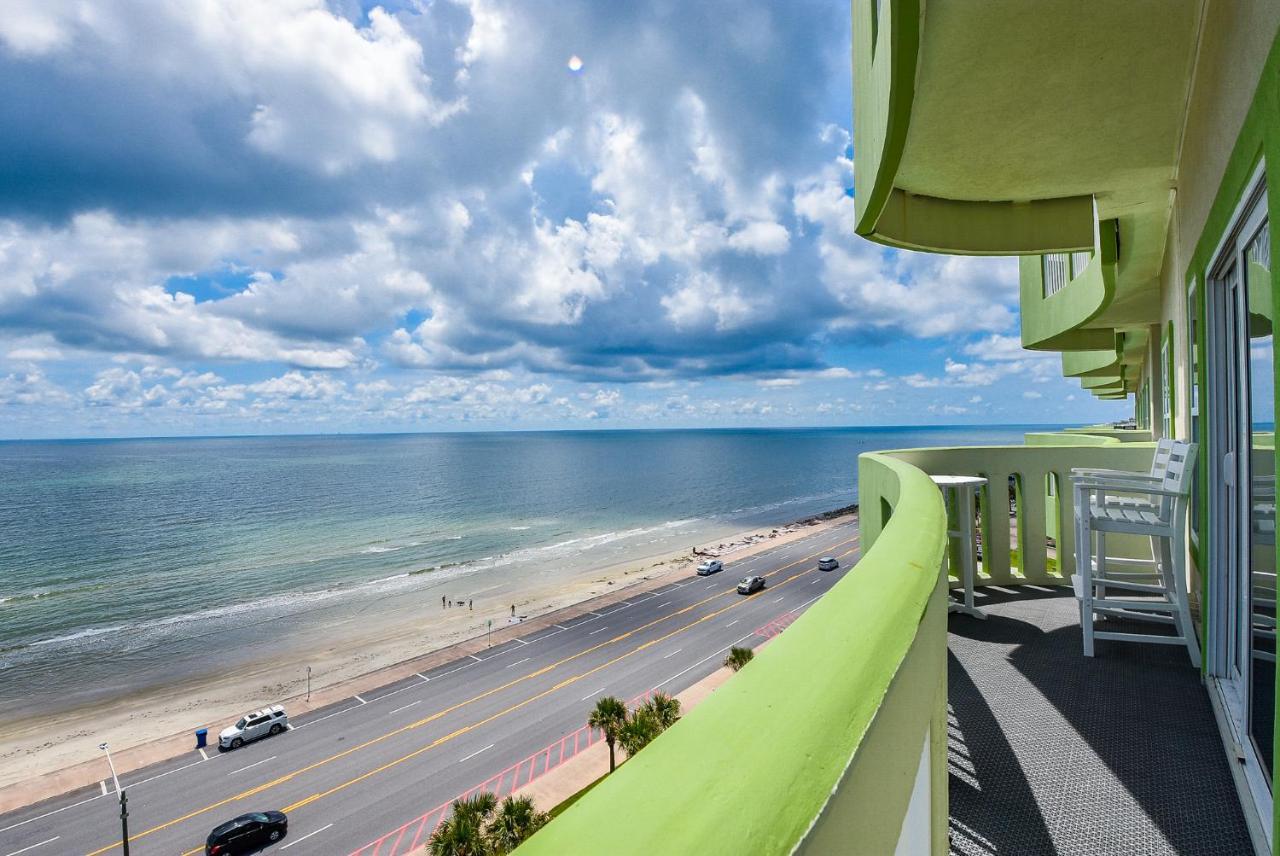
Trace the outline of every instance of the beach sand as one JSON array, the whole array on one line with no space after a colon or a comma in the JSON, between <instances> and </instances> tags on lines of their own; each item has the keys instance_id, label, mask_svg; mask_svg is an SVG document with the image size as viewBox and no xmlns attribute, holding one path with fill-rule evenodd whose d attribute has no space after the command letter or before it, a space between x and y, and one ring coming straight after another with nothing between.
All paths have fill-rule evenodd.
<instances>
[{"instance_id":1,"label":"beach sand","mask_svg":"<svg viewBox=\"0 0 1280 856\"><path fill-rule=\"evenodd\" d=\"M106 775L98 743L108 741L121 774L192 750L195 728L208 727L212 744L218 731L248 709L282 702L294 716L407 677L487 646L487 624L491 620L493 645L598 607L668 583L671 577L686 574L703 555L717 555L729 561L739 560L781 542L809 535L821 528L851 524L857 514L843 514L743 532L693 549L640 558L601 569L577 573L479 574L422 590L421 597L372 614L365 610L344 616L325 627L290 636L285 647L273 648L258 662L239 665L211 679L174 684L109 703L0 724L0 813L100 780ZM312 669L311 702L306 702L307 666ZM461 604L442 609L441 596Z\"/></svg>"}]
</instances>

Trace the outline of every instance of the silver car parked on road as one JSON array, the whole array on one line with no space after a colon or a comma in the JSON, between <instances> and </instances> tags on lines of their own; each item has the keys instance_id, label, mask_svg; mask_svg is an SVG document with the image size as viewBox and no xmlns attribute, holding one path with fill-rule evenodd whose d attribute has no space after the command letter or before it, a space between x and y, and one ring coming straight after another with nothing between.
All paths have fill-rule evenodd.
<instances>
[{"instance_id":1,"label":"silver car parked on road","mask_svg":"<svg viewBox=\"0 0 1280 856\"><path fill-rule=\"evenodd\" d=\"M219 746L225 749L237 749L245 743L266 736L279 734L288 728L288 717L281 705L275 705L243 715L235 724L222 730L219 736Z\"/></svg>"}]
</instances>

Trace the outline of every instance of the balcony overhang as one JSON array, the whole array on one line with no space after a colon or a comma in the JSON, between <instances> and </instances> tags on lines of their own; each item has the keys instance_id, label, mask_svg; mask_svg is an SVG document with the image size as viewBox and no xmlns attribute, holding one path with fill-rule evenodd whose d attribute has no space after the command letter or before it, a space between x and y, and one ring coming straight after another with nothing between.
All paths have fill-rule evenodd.
<instances>
[{"instance_id":1,"label":"balcony overhang","mask_svg":"<svg viewBox=\"0 0 1280 856\"><path fill-rule=\"evenodd\" d=\"M1117 348L1090 351L1067 351L1062 354L1063 375L1067 377L1081 377L1114 376L1120 372L1120 355Z\"/></svg>"},{"instance_id":2,"label":"balcony overhang","mask_svg":"<svg viewBox=\"0 0 1280 856\"><path fill-rule=\"evenodd\" d=\"M1129 249L1124 265L1135 279L1153 279L1159 269L1170 208L1177 150L1203 0L1044 0L1029 11L1024 0L987 0L982 3L926 3L922 0L853 0L856 232L884 244L950 253L1015 255L1091 248L1095 198L1098 218L1117 218Z\"/></svg>"}]
</instances>

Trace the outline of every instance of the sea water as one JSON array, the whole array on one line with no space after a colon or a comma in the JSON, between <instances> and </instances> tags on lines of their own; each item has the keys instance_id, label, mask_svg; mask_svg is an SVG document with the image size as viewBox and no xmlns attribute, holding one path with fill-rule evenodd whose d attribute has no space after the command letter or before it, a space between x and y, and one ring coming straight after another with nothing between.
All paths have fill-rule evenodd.
<instances>
[{"instance_id":1,"label":"sea water","mask_svg":"<svg viewBox=\"0 0 1280 856\"><path fill-rule=\"evenodd\" d=\"M420 597L425 608L451 589L463 595L483 589L487 574L577 573L692 546L748 528L782 523L857 502L857 454L872 449L1021 442L1025 426L976 427L540 432L214 438L0 443L0 718L63 708L207 673L287 644L289 636L353 614L375 621L381 604Z\"/></svg>"}]
</instances>

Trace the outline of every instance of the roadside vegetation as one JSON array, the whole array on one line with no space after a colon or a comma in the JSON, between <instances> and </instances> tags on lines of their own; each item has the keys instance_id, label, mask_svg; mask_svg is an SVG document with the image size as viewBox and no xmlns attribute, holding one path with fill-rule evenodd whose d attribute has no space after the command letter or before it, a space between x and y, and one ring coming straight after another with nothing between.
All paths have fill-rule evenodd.
<instances>
[{"instance_id":1,"label":"roadside vegetation","mask_svg":"<svg viewBox=\"0 0 1280 856\"><path fill-rule=\"evenodd\" d=\"M499 803L493 793L481 792L469 798L455 801L450 816L441 822L429 839L428 849L431 856L505 856L549 821L548 814L538 811L529 797L508 797Z\"/></svg>"},{"instance_id":2,"label":"roadside vegetation","mask_svg":"<svg viewBox=\"0 0 1280 856\"><path fill-rule=\"evenodd\" d=\"M680 703L671 696L660 692L653 695L633 712L628 710L625 703L613 696L600 697L588 718L588 725L603 732L610 754L610 773L616 768L616 747L620 745L628 757L632 757L681 717Z\"/></svg>"},{"instance_id":3,"label":"roadside vegetation","mask_svg":"<svg viewBox=\"0 0 1280 856\"><path fill-rule=\"evenodd\" d=\"M735 646L731 648L723 664L730 668L735 672L739 671L754 658L754 653L751 648Z\"/></svg>"}]
</instances>

